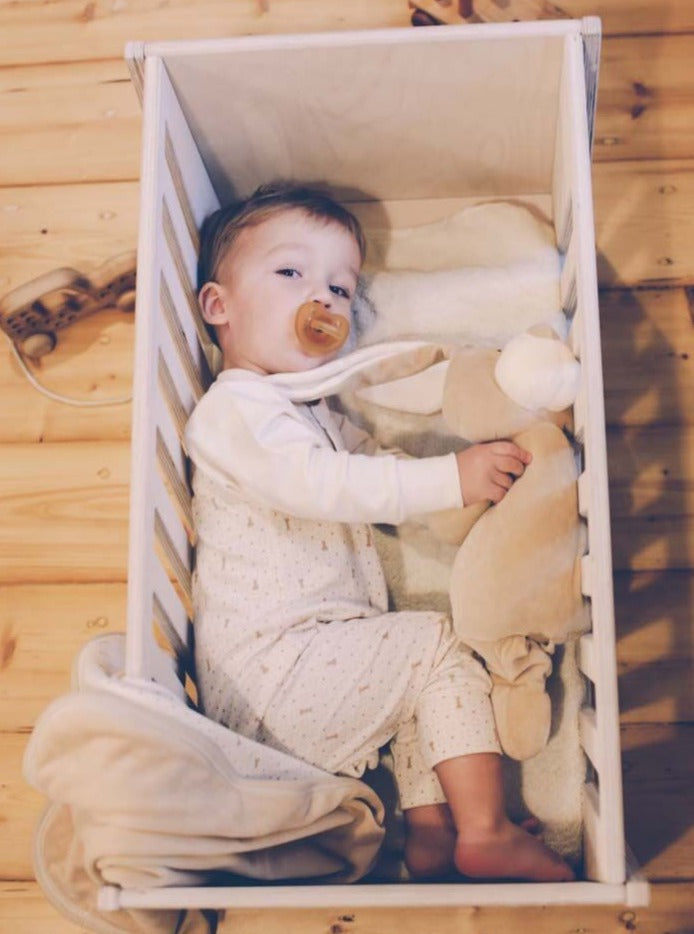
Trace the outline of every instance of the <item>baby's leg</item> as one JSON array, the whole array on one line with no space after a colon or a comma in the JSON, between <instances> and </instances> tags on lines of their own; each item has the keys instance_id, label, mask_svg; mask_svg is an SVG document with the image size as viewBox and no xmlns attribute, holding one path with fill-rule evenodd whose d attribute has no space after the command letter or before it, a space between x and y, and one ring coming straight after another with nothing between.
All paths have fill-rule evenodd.
<instances>
[{"instance_id":1,"label":"baby's leg","mask_svg":"<svg viewBox=\"0 0 694 934\"><path fill-rule=\"evenodd\" d=\"M404 723L412 720L418 699L430 678L432 669L449 640L447 618L439 613L413 613L388 614L369 618L323 623L303 642L290 669L278 684L275 696L265 710L256 737L262 741L332 772L358 776L378 761L378 750L392 739ZM291 632L277 646L278 654L291 637ZM438 781L429 768L429 774L438 786ZM273 670L269 659L265 665Z\"/></svg>"},{"instance_id":2,"label":"baby's leg","mask_svg":"<svg viewBox=\"0 0 694 934\"><path fill-rule=\"evenodd\" d=\"M454 758L439 763L434 767L449 804L457 835L454 851L454 863L459 872L469 877L519 879L531 881L571 881L575 876L567 864L527 829L512 823L507 817L504 804L500 755L491 752Z\"/></svg>"},{"instance_id":3,"label":"baby's leg","mask_svg":"<svg viewBox=\"0 0 694 934\"><path fill-rule=\"evenodd\" d=\"M421 761L410 755L407 761L417 766L417 782L408 784L408 772L401 769L399 779L404 791L403 807L425 803L427 793L429 802L447 801L456 834L453 856L456 869L466 876L482 878L508 878L541 881L560 881L573 879L573 873L566 863L527 829L513 824L506 815L499 748L496 739L489 697L490 683L482 666L471 656L454 648L440 656L417 703L415 722ZM421 763L434 770L441 787L440 798L428 789ZM424 839L420 820L415 826L415 833L420 841ZM449 846L444 835L439 834L439 844L445 852ZM418 843L416 848L417 864L422 862L422 844ZM395 755L398 740L393 745Z\"/></svg>"}]
</instances>

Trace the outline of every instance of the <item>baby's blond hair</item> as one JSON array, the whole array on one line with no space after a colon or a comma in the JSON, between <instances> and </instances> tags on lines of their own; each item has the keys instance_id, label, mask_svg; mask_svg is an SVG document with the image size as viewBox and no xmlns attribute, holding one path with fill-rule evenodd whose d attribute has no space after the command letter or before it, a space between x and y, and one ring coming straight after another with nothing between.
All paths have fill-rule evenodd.
<instances>
[{"instance_id":1,"label":"baby's blond hair","mask_svg":"<svg viewBox=\"0 0 694 934\"><path fill-rule=\"evenodd\" d=\"M359 248L363 261L366 251L366 242L359 222L355 216L330 196L316 187L288 182L276 181L259 187L248 199L231 203L212 214L204 222L201 231L201 244L198 265L198 286L199 290L206 282L215 281L221 263L243 229L257 225L273 215L289 210L301 210L311 218L328 223L337 223L353 236Z\"/></svg>"}]
</instances>

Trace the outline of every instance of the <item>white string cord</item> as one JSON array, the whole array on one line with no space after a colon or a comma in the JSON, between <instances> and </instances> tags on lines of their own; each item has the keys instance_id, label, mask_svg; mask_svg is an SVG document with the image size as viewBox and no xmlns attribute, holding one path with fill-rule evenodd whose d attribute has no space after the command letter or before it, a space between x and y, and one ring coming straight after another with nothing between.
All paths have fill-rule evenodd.
<instances>
[{"instance_id":1,"label":"white string cord","mask_svg":"<svg viewBox=\"0 0 694 934\"><path fill-rule=\"evenodd\" d=\"M132 402L132 395L100 400L77 399L57 393L49 389L39 382L27 364L23 356L9 336L5 334L13 354L26 378L36 390L45 396L60 403L76 407L91 408L126 404Z\"/></svg>"}]
</instances>

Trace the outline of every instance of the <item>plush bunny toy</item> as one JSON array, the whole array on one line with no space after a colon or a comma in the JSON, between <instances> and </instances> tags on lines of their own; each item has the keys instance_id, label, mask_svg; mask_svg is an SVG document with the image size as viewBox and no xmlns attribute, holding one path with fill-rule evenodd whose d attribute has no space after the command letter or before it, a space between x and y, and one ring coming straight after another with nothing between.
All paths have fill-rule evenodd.
<instances>
[{"instance_id":1,"label":"plush bunny toy","mask_svg":"<svg viewBox=\"0 0 694 934\"><path fill-rule=\"evenodd\" d=\"M358 395L368 402L405 412L430 413L441 411L448 428L470 443L509 437L534 455L531 462L498 505L480 504L431 516L429 525L442 540L459 545L451 570L450 595L453 623L459 638L482 657L493 679L492 698L500 741L507 756L520 760L532 757L546 744L550 732L551 706L545 687L555 645L588 628L587 611L580 587L580 559L585 550L584 531L578 514L576 460L570 439L571 407L577 392L580 368L567 345L549 328L541 325L513 339L501 350L468 346L445 353L450 358L416 374L358 390Z\"/></svg>"}]
</instances>

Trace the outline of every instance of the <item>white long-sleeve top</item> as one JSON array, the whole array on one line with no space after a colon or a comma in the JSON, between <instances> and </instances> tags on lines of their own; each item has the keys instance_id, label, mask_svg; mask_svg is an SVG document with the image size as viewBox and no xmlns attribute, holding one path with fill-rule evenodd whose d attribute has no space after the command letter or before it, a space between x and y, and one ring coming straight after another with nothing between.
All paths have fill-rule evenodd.
<instances>
[{"instance_id":1,"label":"white long-sleeve top","mask_svg":"<svg viewBox=\"0 0 694 934\"><path fill-rule=\"evenodd\" d=\"M454 454L407 460L393 455L371 456L368 435L349 423L346 418L332 415L324 401L313 404L293 404L268 377L240 369L224 370L194 411L186 429L186 447L196 467L227 488L294 517L321 520L397 524L415 515L462 505L457 464Z\"/></svg>"}]
</instances>

